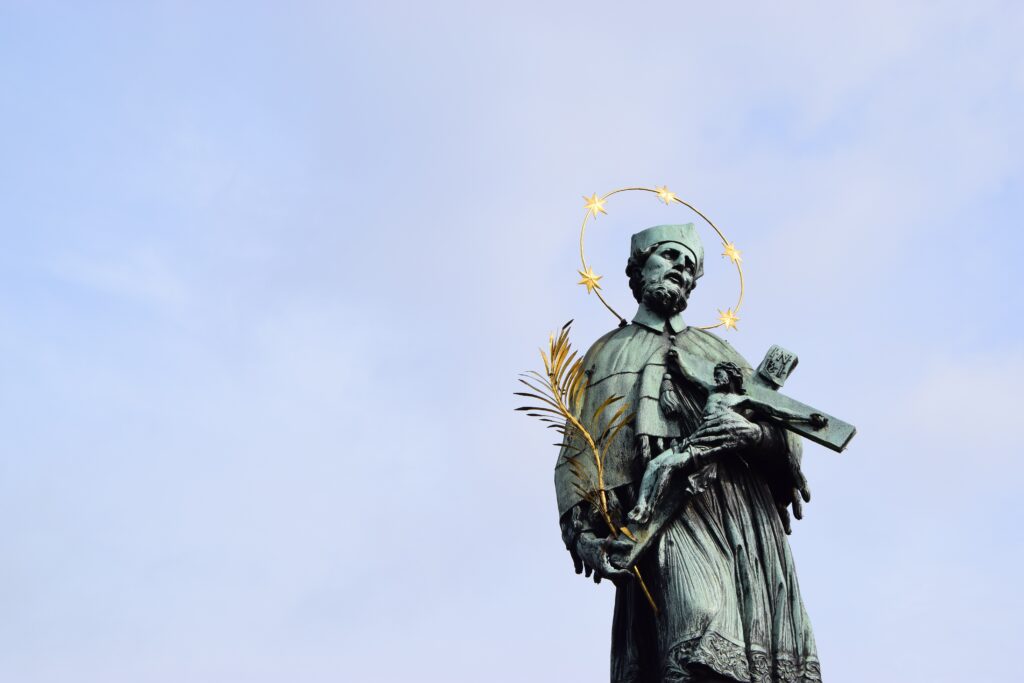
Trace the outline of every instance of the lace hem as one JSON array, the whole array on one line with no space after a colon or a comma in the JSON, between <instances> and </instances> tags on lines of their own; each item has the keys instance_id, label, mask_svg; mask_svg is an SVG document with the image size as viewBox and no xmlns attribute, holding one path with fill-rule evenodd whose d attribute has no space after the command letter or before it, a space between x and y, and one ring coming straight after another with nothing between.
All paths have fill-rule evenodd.
<instances>
[{"instance_id":1,"label":"lace hem","mask_svg":"<svg viewBox=\"0 0 1024 683\"><path fill-rule=\"evenodd\" d=\"M664 683L685 683L691 680L690 665L700 664L737 681L755 683L821 683L820 664L816 657L799 657L794 654L782 652L775 654L774 658L761 651L753 651L748 655L745 646L710 631L702 635L689 638L678 643L669 650L665 661L663 677Z\"/></svg>"}]
</instances>

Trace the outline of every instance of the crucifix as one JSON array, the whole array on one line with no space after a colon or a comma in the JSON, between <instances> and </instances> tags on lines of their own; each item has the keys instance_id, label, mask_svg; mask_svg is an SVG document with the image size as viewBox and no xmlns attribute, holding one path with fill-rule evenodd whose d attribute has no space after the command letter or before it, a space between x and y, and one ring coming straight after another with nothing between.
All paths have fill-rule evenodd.
<instances>
[{"instance_id":1,"label":"crucifix","mask_svg":"<svg viewBox=\"0 0 1024 683\"><path fill-rule=\"evenodd\" d=\"M751 382L746 383L743 390L755 408L762 407L763 417L772 422L836 452L842 452L856 433L855 426L778 392L798 363L798 357L794 353L774 344L768 351L755 372ZM706 388L710 387L715 365L705 360L691 355L674 352L669 356L669 367L671 371Z\"/></svg>"},{"instance_id":2,"label":"crucifix","mask_svg":"<svg viewBox=\"0 0 1024 683\"><path fill-rule=\"evenodd\" d=\"M729 385L728 375L721 366L673 348L667 352L667 365L669 372L675 379L696 384L708 392L707 415L717 410L737 409L752 412L758 419L780 426L837 452L842 452L856 433L853 425L778 392L798 363L798 356L777 345L772 345L750 380L725 391L721 385ZM715 466L700 461L700 448L686 447L686 439L683 444L655 459L649 464L642 483L639 504L629 516L631 524L623 530L634 542L625 557L612 557L613 564L624 567L633 566L657 536L664 524L688 498L703 491L712 475L708 471ZM674 469L690 477L686 486L668 487L668 481L675 474ZM653 505L652 497L664 498L657 505Z\"/></svg>"}]
</instances>

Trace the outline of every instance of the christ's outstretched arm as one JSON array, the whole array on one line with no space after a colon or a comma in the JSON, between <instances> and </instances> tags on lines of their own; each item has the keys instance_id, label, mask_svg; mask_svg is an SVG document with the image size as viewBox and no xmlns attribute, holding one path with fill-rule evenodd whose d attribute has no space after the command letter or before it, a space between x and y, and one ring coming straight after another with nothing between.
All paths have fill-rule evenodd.
<instances>
[{"instance_id":1,"label":"christ's outstretched arm","mask_svg":"<svg viewBox=\"0 0 1024 683\"><path fill-rule=\"evenodd\" d=\"M801 423L808 424L815 429L820 429L828 425L828 418L817 412L806 414L799 413L771 405L748 397L743 403L743 407L748 407L776 421L786 424L792 424Z\"/></svg>"}]
</instances>

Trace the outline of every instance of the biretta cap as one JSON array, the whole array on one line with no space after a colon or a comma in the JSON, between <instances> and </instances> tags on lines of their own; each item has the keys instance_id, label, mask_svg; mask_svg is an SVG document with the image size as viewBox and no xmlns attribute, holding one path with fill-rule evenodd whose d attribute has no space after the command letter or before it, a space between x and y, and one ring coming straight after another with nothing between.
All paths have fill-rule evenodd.
<instances>
[{"instance_id":1,"label":"biretta cap","mask_svg":"<svg viewBox=\"0 0 1024 683\"><path fill-rule=\"evenodd\" d=\"M631 254L644 250L652 246L666 242L676 242L687 248L693 255L696 265L696 278L703 276L703 265L704 251L701 241L693 223L686 224L666 225L660 225L648 228L633 235L631 239Z\"/></svg>"}]
</instances>

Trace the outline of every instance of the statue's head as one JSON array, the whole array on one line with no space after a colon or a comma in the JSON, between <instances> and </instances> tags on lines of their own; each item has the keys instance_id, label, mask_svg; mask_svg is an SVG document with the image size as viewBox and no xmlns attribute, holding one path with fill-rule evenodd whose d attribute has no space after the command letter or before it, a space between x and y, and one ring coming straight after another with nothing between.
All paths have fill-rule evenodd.
<instances>
[{"instance_id":1,"label":"statue's head","mask_svg":"<svg viewBox=\"0 0 1024 683\"><path fill-rule=\"evenodd\" d=\"M631 250L626 269L630 287L636 300L645 304L653 311L667 318L685 309L689 295L703 273L703 247L694 226L690 224L655 226L632 235Z\"/></svg>"},{"instance_id":2,"label":"statue's head","mask_svg":"<svg viewBox=\"0 0 1024 683\"><path fill-rule=\"evenodd\" d=\"M742 393L743 389L743 375L739 366L732 362L725 361L717 364L714 369L714 381L716 386L719 390L726 391L733 393Z\"/></svg>"}]
</instances>

